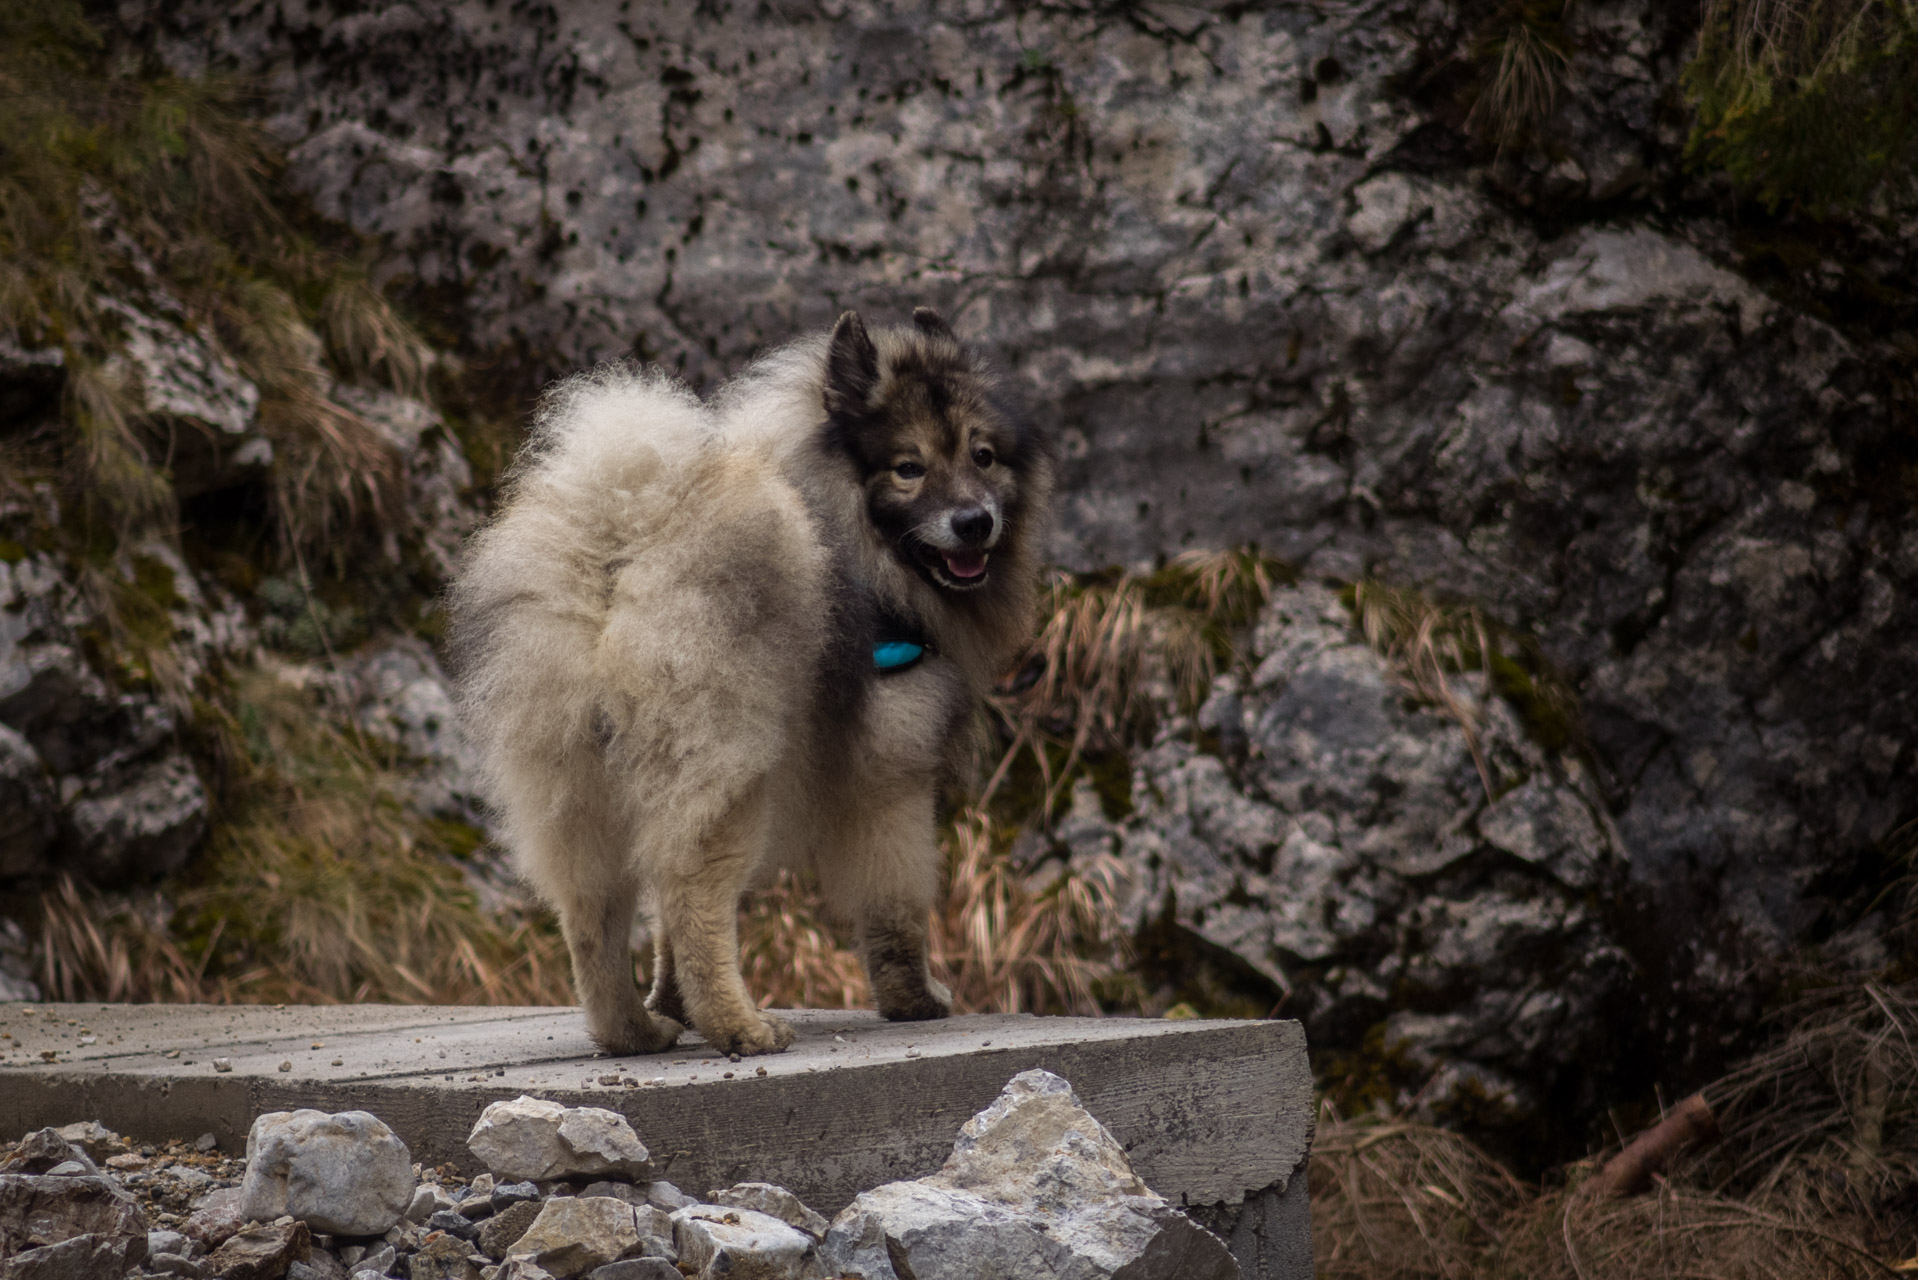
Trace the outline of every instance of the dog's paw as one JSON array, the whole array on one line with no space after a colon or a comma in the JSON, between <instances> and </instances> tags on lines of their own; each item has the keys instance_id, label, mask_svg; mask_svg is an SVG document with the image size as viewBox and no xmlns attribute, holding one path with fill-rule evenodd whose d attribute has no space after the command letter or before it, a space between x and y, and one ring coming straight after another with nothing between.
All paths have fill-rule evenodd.
<instances>
[{"instance_id":1,"label":"dog's paw","mask_svg":"<svg viewBox=\"0 0 1918 1280\"><path fill-rule=\"evenodd\" d=\"M952 996L949 987L935 979L928 979L925 986L906 998L881 1003L879 1011L884 1018L893 1021L921 1021L941 1019L951 1015Z\"/></svg>"},{"instance_id":2,"label":"dog's paw","mask_svg":"<svg viewBox=\"0 0 1918 1280\"><path fill-rule=\"evenodd\" d=\"M712 1033L702 1029L702 1033L718 1052L750 1056L784 1051L794 1041L795 1033L790 1023L770 1015L760 1014L738 1028L731 1028Z\"/></svg>"},{"instance_id":3,"label":"dog's paw","mask_svg":"<svg viewBox=\"0 0 1918 1280\"><path fill-rule=\"evenodd\" d=\"M674 1047L685 1027L676 1019L655 1013L643 1021L636 1019L623 1021L618 1027L592 1031L593 1038L611 1057L658 1053Z\"/></svg>"}]
</instances>

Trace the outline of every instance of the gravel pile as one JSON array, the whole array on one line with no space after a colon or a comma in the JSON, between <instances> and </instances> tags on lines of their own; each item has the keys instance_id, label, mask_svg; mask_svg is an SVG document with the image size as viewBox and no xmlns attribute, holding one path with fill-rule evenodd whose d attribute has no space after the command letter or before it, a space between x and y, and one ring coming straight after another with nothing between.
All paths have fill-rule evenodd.
<instances>
[{"instance_id":1,"label":"gravel pile","mask_svg":"<svg viewBox=\"0 0 1918 1280\"><path fill-rule=\"evenodd\" d=\"M649 1151L623 1115L523 1096L488 1106L467 1141L484 1174L464 1179L450 1165L423 1169L388 1125L367 1112L273 1111L254 1120L244 1160L219 1153L212 1138L139 1147L93 1121L29 1133L0 1157L0 1280L186 1277L190 1280L751 1280L992 1280L1106 1280L1236 1280L1240 1271L1221 1242L1144 1186L1113 1139L1058 1076L1031 1070L1014 1077L997 1100L965 1125L946 1164L936 1175L868 1190L830 1222L784 1187L749 1181L696 1198L658 1177Z\"/></svg>"}]
</instances>

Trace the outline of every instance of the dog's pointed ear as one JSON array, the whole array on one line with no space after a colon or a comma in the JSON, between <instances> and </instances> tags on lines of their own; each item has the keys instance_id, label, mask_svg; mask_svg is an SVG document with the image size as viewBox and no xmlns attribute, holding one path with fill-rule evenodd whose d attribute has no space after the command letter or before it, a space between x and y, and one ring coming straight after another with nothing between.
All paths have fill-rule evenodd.
<instances>
[{"instance_id":1,"label":"dog's pointed ear","mask_svg":"<svg viewBox=\"0 0 1918 1280\"><path fill-rule=\"evenodd\" d=\"M864 408L878 377L877 352L858 314L848 309L838 320L831 334L827 358L823 398L826 411L830 416L854 415Z\"/></svg>"},{"instance_id":2,"label":"dog's pointed ear","mask_svg":"<svg viewBox=\"0 0 1918 1280\"><path fill-rule=\"evenodd\" d=\"M953 339L956 335L941 315L931 307L916 307L912 313L912 321L921 332L929 336Z\"/></svg>"}]
</instances>

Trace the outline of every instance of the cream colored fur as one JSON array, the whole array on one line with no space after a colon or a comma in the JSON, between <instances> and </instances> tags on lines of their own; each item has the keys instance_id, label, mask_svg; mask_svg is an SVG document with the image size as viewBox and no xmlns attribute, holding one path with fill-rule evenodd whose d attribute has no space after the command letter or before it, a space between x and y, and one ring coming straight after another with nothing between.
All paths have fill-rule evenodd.
<instances>
[{"instance_id":1,"label":"cream colored fur","mask_svg":"<svg viewBox=\"0 0 1918 1280\"><path fill-rule=\"evenodd\" d=\"M484 758L484 784L524 876L557 910L573 955L576 987L594 1037L612 1052L656 1051L671 1045L688 1019L717 1051L750 1054L785 1048L790 1026L758 1010L738 971L737 907L742 892L778 865L814 870L830 905L856 925L881 1010L894 1017L941 1016L950 999L925 968L925 924L938 890L935 795L964 757L963 729L979 694L1027 635L1035 575L1033 530L1015 529L994 553L991 595L951 599L912 570L868 521L857 468L819 445L825 339L800 341L765 358L706 403L661 373L613 365L570 380L548 395L499 517L475 539L453 597L464 719ZM856 696L834 686L834 600L851 586L934 637L938 654L907 674L869 681ZM634 985L627 938L640 908L649 911L659 952L650 1011ZM1046 510L1051 472L1041 461L1023 480L1030 511ZM872 334L883 362L927 336L883 329Z\"/></svg>"}]
</instances>

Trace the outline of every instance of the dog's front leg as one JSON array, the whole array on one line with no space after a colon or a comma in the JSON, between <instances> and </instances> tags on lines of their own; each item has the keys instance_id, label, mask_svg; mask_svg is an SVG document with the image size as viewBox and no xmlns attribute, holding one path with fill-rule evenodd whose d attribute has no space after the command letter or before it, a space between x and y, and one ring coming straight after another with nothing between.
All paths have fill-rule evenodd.
<instances>
[{"instance_id":1,"label":"dog's front leg","mask_svg":"<svg viewBox=\"0 0 1918 1280\"><path fill-rule=\"evenodd\" d=\"M737 914L740 895L763 837L763 804L758 798L745 803L717 824L700 849L694 865L680 866L658 878L660 936L671 957L658 978L669 985L656 991L659 1003L675 990L695 1028L719 1053L751 1055L782 1051L791 1044L795 1033L789 1023L759 1011L750 997L739 968Z\"/></svg>"},{"instance_id":2,"label":"dog's front leg","mask_svg":"<svg viewBox=\"0 0 1918 1280\"><path fill-rule=\"evenodd\" d=\"M844 845L819 864L821 884L829 904L855 922L859 947L879 1013L891 1020L929 1020L950 1015L951 992L930 974L926 927L938 889L940 854L933 827L933 789L931 784L904 788L896 797L873 796Z\"/></svg>"},{"instance_id":3,"label":"dog's front leg","mask_svg":"<svg viewBox=\"0 0 1918 1280\"><path fill-rule=\"evenodd\" d=\"M861 930L862 954L879 1013L891 1021L931 1020L950 1016L952 999L949 988L930 975L925 911L913 916L902 916L886 911L876 911L868 915Z\"/></svg>"}]
</instances>

